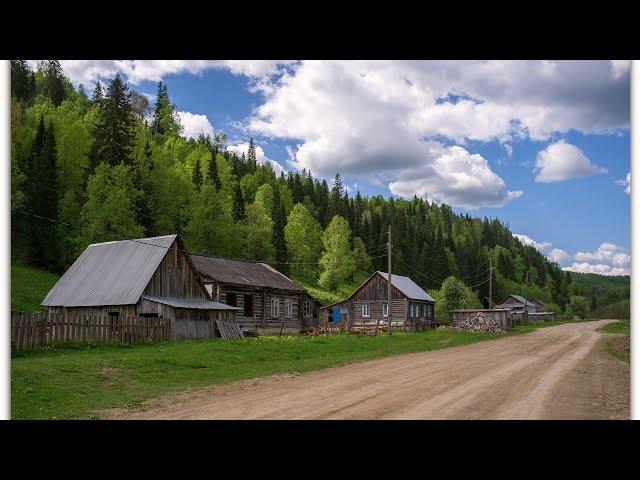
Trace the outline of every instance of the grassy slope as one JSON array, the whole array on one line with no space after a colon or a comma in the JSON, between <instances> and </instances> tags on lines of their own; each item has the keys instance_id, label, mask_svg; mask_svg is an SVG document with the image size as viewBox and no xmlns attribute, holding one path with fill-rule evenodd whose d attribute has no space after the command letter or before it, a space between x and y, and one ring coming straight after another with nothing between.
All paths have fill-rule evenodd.
<instances>
[{"instance_id":1,"label":"grassy slope","mask_svg":"<svg viewBox=\"0 0 640 480\"><path fill-rule=\"evenodd\" d=\"M50 290L57 281L59 276L52 273L18 264L11 264L11 309L19 311L36 311L45 309L40 304Z\"/></svg>"},{"instance_id":2,"label":"grassy slope","mask_svg":"<svg viewBox=\"0 0 640 480\"><path fill-rule=\"evenodd\" d=\"M334 335L321 337L289 336L281 339L271 336L235 341L207 340L128 346L69 347L46 351L33 351L12 359L12 418L89 418L95 410L113 407L139 408L147 399L171 392L282 372L299 373L390 355L432 350L468 344L501 337L500 334L453 332L447 328L425 332L411 333L397 333L390 337L383 335L376 337L349 335ZM507 335L516 335L564 322L549 322L518 327Z\"/></svg>"}]
</instances>

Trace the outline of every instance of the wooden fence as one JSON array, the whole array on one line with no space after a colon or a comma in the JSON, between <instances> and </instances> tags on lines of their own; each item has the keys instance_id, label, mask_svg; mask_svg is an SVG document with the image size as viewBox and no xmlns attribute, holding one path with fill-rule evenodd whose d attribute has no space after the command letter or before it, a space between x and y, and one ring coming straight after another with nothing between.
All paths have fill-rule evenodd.
<instances>
[{"instance_id":1,"label":"wooden fence","mask_svg":"<svg viewBox=\"0 0 640 480\"><path fill-rule=\"evenodd\" d=\"M11 340L12 352L47 345L52 345L67 342L113 342L136 343L166 341L170 339L170 322L162 318L146 317L111 317L99 315L77 314L54 314L47 312L11 312Z\"/></svg>"}]
</instances>

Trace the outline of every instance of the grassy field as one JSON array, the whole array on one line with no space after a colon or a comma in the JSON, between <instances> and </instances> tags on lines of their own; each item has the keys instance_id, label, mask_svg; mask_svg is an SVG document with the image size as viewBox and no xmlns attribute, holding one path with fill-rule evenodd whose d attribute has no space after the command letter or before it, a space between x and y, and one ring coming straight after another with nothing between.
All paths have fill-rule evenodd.
<instances>
[{"instance_id":1,"label":"grassy field","mask_svg":"<svg viewBox=\"0 0 640 480\"><path fill-rule=\"evenodd\" d=\"M350 335L335 335L322 337L291 336L280 339L270 336L234 341L208 340L129 346L66 347L48 351L32 351L12 359L12 419L43 419L90 418L96 410L117 407L139 408L147 399L170 392L282 372L299 373L384 356L452 347L500 337L500 334L453 332L447 329L415 333L396 333L390 338L385 335L375 337Z\"/></svg>"},{"instance_id":2,"label":"grassy field","mask_svg":"<svg viewBox=\"0 0 640 480\"><path fill-rule=\"evenodd\" d=\"M50 290L57 281L59 276L55 274L18 264L11 264L11 310L24 311L38 311L43 309L40 304Z\"/></svg>"},{"instance_id":3,"label":"grassy field","mask_svg":"<svg viewBox=\"0 0 640 480\"><path fill-rule=\"evenodd\" d=\"M614 357L629 364L630 362L630 321L620 321L608 324L598 330L605 333L618 334L613 338L607 341L605 345L605 350Z\"/></svg>"}]
</instances>

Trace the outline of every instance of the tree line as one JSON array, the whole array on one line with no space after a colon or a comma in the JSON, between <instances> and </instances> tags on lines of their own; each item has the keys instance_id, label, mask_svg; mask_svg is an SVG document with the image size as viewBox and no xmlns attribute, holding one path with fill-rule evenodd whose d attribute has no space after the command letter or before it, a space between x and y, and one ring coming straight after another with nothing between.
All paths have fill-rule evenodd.
<instances>
[{"instance_id":1,"label":"tree line","mask_svg":"<svg viewBox=\"0 0 640 480\"><path fill-rule=\"evenodd\" d=\"M166 85L159 81L154 105L143 95L132 90L119 74L87 93L82 85L74 88L56 60L45 61L32 71L24 60L11 61L11 135L12 259L52 271L63 272L86 246L96 242L180 233L189 251L270 262L284 274L330 291L360 281L374 270L386 270L387 229L390 224L393 232L392 272L409 276L426 290L438 290L448 277L455 277L469 287L478 303L488 296L489 258L493 263L494 301L515 292L548 301L562 311L573 296L586 294L585 289L533 247L523 245L500 220L457 214L447 204L434 204L417 197L407 200L348 193L338 172L330 184L305 170L276 174L269 162L258 162L253 138L246 152L230 152L224 132L185 139Z\"/></svg>"}]
</instances>

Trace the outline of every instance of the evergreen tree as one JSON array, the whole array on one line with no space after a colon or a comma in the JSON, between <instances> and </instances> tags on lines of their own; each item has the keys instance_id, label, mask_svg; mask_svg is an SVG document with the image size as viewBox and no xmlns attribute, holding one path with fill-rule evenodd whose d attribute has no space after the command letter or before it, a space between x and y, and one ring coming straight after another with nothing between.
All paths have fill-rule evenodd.
<instances>
[{"instance_id":1,"label":"evergreen tree","mask_svg":"<svg viewBox=\"0 0 640 480\"><path fill-rule=\"evenodd\" d=\"M232 214L233 220L237 222L245 218L245 204L239 182L234 183L234 192Z\"/></svg>"},{"instance_id":2,"label":"evergreen tree","mask_svg":"<svg viewBox=\"0 0 640 480\"><path fill-rule=\"evenodd\" d=\"M120 76L116 74L109 84L106 95L100 104L99 117L94 133L94 142L91 149L90 156L92 169L96 168L99 164L104 163L111 165L116 165L120 163L129 164L131 160L131 154L135 138L134 133L135 119L129 99L128 88Z\"/></svg>"},{"instance_id":3,"label":"evergreen tree","mask_svg":"<svg viewBox=\"0 0 640 480\"><path fill-rule=\"evenodd\" d=\"M220 177L219 176L217 163L216 156L216 151L212 152L208 167L208 179L211 184L215 187L217 191L220 191L221 185Z\"/></svg>"},{"instance_id":4,"label":"evergreen tree","mask_svg":"<svg viewBox=\"0 0 640 480\"><path fill-rule=\"evenodd\" d=\"M345 193L344 190L343 182L338 171L336 174L330 196L329 197L329 203L328 207L329 211L329 218L332 218L336 215L344 215L343 201L343 197Z\"/></svg>"},{"instance_id":5,"label":"evergreen tree","mask_svg":"<svg viewBox=\"0 0 640 480\"><path fill-rule=\"evenodd\" d=\"M56 141L53 127L50 123L45 129L44 118L41 116L37 131L32 146L26 181L26 204L28 211L54 221L58 220L58 187L56 165ZM52 224L40 219L33 219L28 222L27 251L27 260L30 265L43 269L56 270L60 267L58 260L58 248L57 229Z\"/></svg>"},{"instance_id":6,"label":"evergreen tree","mask_svg":"<svg viewBox=\"0 0 640 480\"><path fill-rule=\"evenodd\" d=\"M196 190L199 190L201 185L202 185L202 173L201 169L200 160L201 159L197 158L193 169L192 178Z\"/></svg>"},{"instance_id":7,"label":"evergreen tree","mask_svg":"<svg viewBox=\"0 0 640 480\"><path fill-rule=\"evenodd\" d=\"M11 93L19 102L30 103L35 94L34 74L28 66L25 60L11 60Z\"/></svg>"},{"instance_id":8,"label":"evergreen tree","mask_svg":"<svg viewBox=\"0 0 640 480\"><path fill-rule=\"evenodd\" d=\"M104 95L103 89L101 83L98 81L95 86L92 95L92 102L95 107L100 108Z\"/></svg>"},{"instance_id":9,"label":"evergreen tree","mask_svg":"<svg viewBox=\"0 0 640 480\"><path fill-rule=\"evenodd\" d=\"M49 60L42 65L43 79L43 86L42 91L45 96L50 99L53 105L57 107L64 101L67 95L66 88L66 80L63 74L60 62L56 60Z\"/></svg>"},{"instance_id":10,"label":"evergreen tree","mask_svg":"<svg viewBox=\"0 0 640 480\"><path fill-rule=\"evenodd\" d=\"M255 144L253 138L250 138L248 150L247 155L247 159L249 167L249 172L252 173L256 171L257 165L256 149Z\"/></svg>"}]
</instances>

